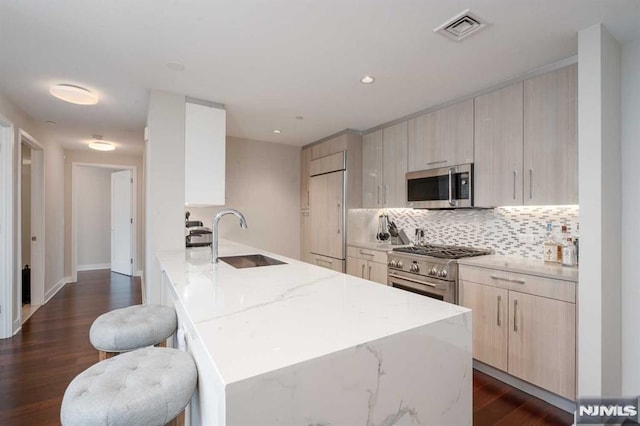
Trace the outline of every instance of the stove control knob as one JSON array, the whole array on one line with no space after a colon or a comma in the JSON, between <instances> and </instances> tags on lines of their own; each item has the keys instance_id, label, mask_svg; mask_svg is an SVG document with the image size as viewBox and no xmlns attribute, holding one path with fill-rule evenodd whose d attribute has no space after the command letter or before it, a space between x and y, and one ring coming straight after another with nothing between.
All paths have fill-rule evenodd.
<instances>
[{"instance_id":1,"label":"stove control knob","mask_svg":"<svg viewBox=\"0 0 640 426\"><path fill-rule=\"evenodd\" d=\"M396 264L396 266L398 269L402 269L403 265L401 260L398 260Z\"/></svg>"},{"instance_id":2,"label":"stove control knob","mask_svg":"<svg viewBox=\"0 0 640 426\"><path fill-rule=\"evenodd\" d=\"M414 262L411 266L410 268L410 272L418 273L420 270L420 268L418 264Z\"/></svg>"},{"instance_id":3,"label":"stove control knob","mask_svg":"<svg viewBox=\"0 0 640 426\"><path fill-rule=\"evenodd\" d=\"M390 265L389 266L393 268L396 268L397 266L397 261L394 259L390 261Z\"/></svg>"},{"instance_id":4,"label":"stove control knob","mask_svg":"<svg viewBox=\"0 0 640 426\"><path fill-rule=\"evenodd\" d=\"M435 267L433 267L429 270L428 274L431 276L435 276L437 275L437 271Z\"/></svg>"},{"instance_id":5,"label":"stove control knob","mask_svg":"<svg viewBox=\"0 0 640 426\"><path fill-rule=\"evenodd\" d=\"M442 278L446 278L447 276L447 271L443 269L438 272L438 277Z\"/></svg>"}]
</instances>

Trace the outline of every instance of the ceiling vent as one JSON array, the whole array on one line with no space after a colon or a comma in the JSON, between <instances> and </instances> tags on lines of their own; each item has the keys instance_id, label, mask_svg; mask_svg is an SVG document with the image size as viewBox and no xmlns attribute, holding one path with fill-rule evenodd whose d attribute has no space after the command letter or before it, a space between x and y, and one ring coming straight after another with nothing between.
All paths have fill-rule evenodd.
<instances>
[{"instance_id":1,"label":"ceiling vent","mask_svg":"<svg viewBox=\"0 0 640 426\"><path fill-rule=\"evenodd\" d=\"M433 31L439 33L455 41L459 41L480 30L489 25L486 21L481 18L476 14L467 9L450 19Z\"/></svg>"}]
</instances>

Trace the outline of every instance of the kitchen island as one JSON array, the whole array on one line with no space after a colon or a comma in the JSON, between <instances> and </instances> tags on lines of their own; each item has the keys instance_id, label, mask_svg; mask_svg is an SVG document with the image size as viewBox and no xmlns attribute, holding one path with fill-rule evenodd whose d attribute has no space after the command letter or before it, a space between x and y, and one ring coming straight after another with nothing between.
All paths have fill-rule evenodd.
<instances>
[{"instance_id":1,"label":"kitchen island","mask_svg":"<svg viewBox=\"0 0 640 426\"><path fill-rule=\"evenodd\" d=\"M198 390L191 403L192 424L215 425L401 425L437 424L467 425L472 423L471 310L231 242L220 241L220 257L260 253L279 260L286 264L238 269L222 261L212 265L208 247L161 253L158 258L162 271L163 303L174 305L178 314L180 337L184 334L187 348L193 355L199 371Z\"/></svg>"}]
</instances>

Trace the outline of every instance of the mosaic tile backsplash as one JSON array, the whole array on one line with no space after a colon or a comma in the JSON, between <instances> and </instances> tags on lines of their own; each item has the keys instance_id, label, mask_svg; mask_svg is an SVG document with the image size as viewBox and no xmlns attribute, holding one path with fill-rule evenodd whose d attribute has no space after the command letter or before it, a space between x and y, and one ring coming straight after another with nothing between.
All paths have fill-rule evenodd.
<instances>
[{"instance_id":1,"label":"mosaic tile backsplash","mask_svg":"<svg viewBox=\"0 0 640 426\"><path fill-rule=\"evenodd\" d=\"M399 228L404 229L408 236L413 240L416 228L423 228L427 242L438 244L457 245L493 249L496 254L507 255L514 255L543 260L543 243L546 238L546 223L551 222L553 226L552 231L558 237L561 233L561 226L567 225L571 236L578 234L579 206L537 206L535 207L503 207L492 209L426 210L410 209L360 209L350 210L348 214L348 241L374 242L379 215L384 212L389 216L390 221L394 221Z\"/></svg>"}]
</instances>

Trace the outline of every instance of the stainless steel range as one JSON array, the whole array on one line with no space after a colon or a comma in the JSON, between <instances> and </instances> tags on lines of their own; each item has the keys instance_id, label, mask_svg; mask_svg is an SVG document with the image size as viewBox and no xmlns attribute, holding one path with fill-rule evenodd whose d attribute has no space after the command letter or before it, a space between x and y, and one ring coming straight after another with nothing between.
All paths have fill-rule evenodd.
<instances>
[{"instance_id":1,"label":"stainless steel range","mask_svg":"<svg viewBox=\"0 0 640 426\"><path fill-rule=\"evenodd\" d=\"M394 248L392 253L388 253L388 285L451 303L458 304L458 265L456 259L490 254L492 250L453 246L427 244L418 246Z\"/></svg>"}]
</instances>

